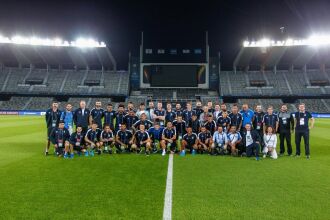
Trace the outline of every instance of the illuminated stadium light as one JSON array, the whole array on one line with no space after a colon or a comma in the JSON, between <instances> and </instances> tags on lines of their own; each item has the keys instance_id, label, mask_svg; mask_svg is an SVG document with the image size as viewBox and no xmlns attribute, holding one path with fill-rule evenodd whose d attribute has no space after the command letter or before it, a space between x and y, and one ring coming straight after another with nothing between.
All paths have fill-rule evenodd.
<instances>
[{"instance_id":1,"label":"illuminated stadium light","mask_svg":"<svg viewBox=\"0 0 330 220\"><path fill-rule=\"evenodd\" d=\"M92 39L79 38L75 41L67 42L69 41L63 41L61 38L49 39L48 38L44 39L36 37L23 37L18 35L16 36L11 37L13 38L4 37L0 35L0 43L5 44L29 45L38 46L44 46L65 47L74 47L87 48L106 47L106 44L103 42L99 42Z\"/></svg>"},{"instance_id":2,"label":"illuminated stadium light","mask_svg":"<svg viewBox=\"0 0 330 220\"><path fill-rule=\"evenodd\" d=\"M330 35L312 35L312 36L306 39L300 39L300 40L289 38L287 40L283 41L277 41L271 40L264 38L260 40L256 41L244 41L243 43L243 47L267 47L292 46L329 46L330 44Z\"/></svg>"}]
</instances>

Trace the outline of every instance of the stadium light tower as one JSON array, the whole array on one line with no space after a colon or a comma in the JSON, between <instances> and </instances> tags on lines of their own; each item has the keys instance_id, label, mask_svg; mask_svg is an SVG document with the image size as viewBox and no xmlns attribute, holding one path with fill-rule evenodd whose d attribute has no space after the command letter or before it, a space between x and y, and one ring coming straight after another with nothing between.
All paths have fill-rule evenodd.
<instances>
[{"instance_id":1,"label":"stadium light tower","mask_svg":"<svg viewBox=\"0 0 330 220\"><path fill-rule=\"evenodd\" d=\"M47 38L45 39L33 36L34 37L23 37L18 35L10 38L8 37L0 36L0 43L7 44L25 45L42 46L66 47L92 48L105 47L107 45L103 42L99 42L93 39L79 38L77 40L69 42L67 41L63 41L62 39L58 38L51 39Z\"/></svg>"}]
</instances>

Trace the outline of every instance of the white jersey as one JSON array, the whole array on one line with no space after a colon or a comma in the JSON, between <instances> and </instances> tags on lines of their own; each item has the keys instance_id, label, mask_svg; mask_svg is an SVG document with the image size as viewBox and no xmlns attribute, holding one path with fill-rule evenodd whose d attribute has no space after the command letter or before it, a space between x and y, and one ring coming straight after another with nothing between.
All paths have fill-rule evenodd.
<instances>
[{"instance_id":1,"label":"white jersey","mask_svg":"<svg viewBox=\"0 0 330 220\"><path fill-rule=\"evenodd\" d=\"M264 134L264 143L266 147L269 147L276 148L277 142L277 138L276 134Z\"/></svg>"},{"instance_id":2,"label":"white jersey","mask_svg":"<svg viewBox=\"0 0 330 220\"><path fill-rule=\"evenodd\" d=\"M220 133L217 131L216 131L213 136L213 142L214 142L221 145L226 144L227 144L228 140L227 134L224 132Z\"/></svg>"},{"instance_id":3,"label":"white jersey","mask_svg":"<svg viewBox=\"0 0 330 220\"><path fill-rule=\"evenodd\" d=\"M228 133L227 137L229 142L231 142L233 144L240 140L241 140L242 137L241 136L239 132L234 132L236 133Z\"/></svg>"}]
</instances>

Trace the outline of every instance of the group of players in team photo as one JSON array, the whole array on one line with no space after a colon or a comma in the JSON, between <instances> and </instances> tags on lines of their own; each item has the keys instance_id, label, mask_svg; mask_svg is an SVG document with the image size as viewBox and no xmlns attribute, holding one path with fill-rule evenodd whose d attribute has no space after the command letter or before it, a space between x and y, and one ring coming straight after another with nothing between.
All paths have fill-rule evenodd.
<instances>
[{"instance_id":1,"label":"group of players in team photo","mask_svg":"<svg viewBox=\"0 0 330 220\"><path fill-rule=\"evenodd\" d=\"M257 105L253 111L247 104L243 104L241 110L237 104L232 105L229 111L225 103L213 105L210 100L204 107L199 100L194 108L189 101L184 108L177 102L173 108L172 103L167 103L165 109L162 102L149 102L147 108L142 102L136 110L133 103L129 102L126 106L120 103L116 111L111 103L107 104L106 109L102 109L102 103L97 101L94 108L90 110L86 107L86 101L81 101L78 108L74 110L72 104L66 104L64 111L59 111L59 103L54 101L51 108L47 110L45 115L48 138L45 154L48 155L50 145L53 144L55 149L55 155L66 158L73 158L75 153L80 156L94 156L94 154L133 153L149 155L155 153L160 153L164 156L168 153L178 153L184 157L187 151L193 155L198 154L242 156L253 157L257 160L268 156L273 159L278 159L276 147L278 138L280 142L279 156L292 156L291 136L294 132L296 149L295 156L300 158L300 149L301 139L304 139L306 159L310 159L309 131L314 125L314 119L310 112L306 111L303 103L299 104L297 113L288 112L287 105L283 104L276 114L272 106L268 106L264 113L261 105Z\"/></svg>"}]
</instances>

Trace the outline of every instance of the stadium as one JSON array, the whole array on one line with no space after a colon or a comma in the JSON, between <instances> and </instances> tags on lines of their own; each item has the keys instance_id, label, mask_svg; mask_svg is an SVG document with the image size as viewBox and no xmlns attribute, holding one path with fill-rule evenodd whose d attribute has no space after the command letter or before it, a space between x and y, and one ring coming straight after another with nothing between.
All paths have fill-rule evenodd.
<instances>
[{"instance_id":1,"label":"stadium","mask_svg":"<svg viewBox=\"0 0 330 220\"><path fill-rule=\"evenodd\" d=\"M61 18L64 9L50 4L58 18L43 14L47 7L41 3L38 10L30 6L31 14L38 14L38 20L48 20L44 34L30 34L28 24L37 23L33 16L19 15L14 23L6 7L19 11L25 9L9 4L0 10L4 18L0 23L0 162L0 219L330 219L330 178L329 174L330 158L329 142L330 116L330 35L325 24L323 29L302 34L294 26L295 18L285 17L289 27L277 26L282 17L272 18L261 16L274 31L261 35L258 28L252 32L241 26L245 38L228 36L232 27L221 33L224 42L215 43L216 34L211 24L217 22L205 16L219 13L207 7L199 12L203 18L195 18L196 6L182 4L172 11L172 6L152 6L143 2L129 6L101 2L93 6L85 2L77 9L78 23L74 17ZM104 24L90 30L108 29L105 18L119 18L126 21L114 20L110 24L120 24L132 30L98 38L98 33L70 36L64 33L70 24L79 26L81 16L85 15L91 20L104 20ZM318 14L311 5L297 4L293 1L274 2L261 11L271 13L271 7L286 7L301 17L305 12ZM237 0L237 4L219 3L210 5L259 14L257 9ZM139 8L143 18L149 18L149 11L155 9L159 14L154 16L163 27L152 27L151 23L130 14ZM236 18L228 16L228 21L220 21L232 26L238 25ZM330 9L329 2L317 3L318 7ZM208 25L197 28L200 19ZM176 14L186 9L188 16ZM117 46L109 36L117 36ZM189 31L181 31L182 26L190 27ZM23 31L14 30L23 24ZM54 30L48 34L52 21ZM303 6L312 8L304 12ZM58 20L64 27L56 26ZM109 15L108 9L116 14ZM319 20L326 20L327 14Z\"/></svg>"}]
</instances>

